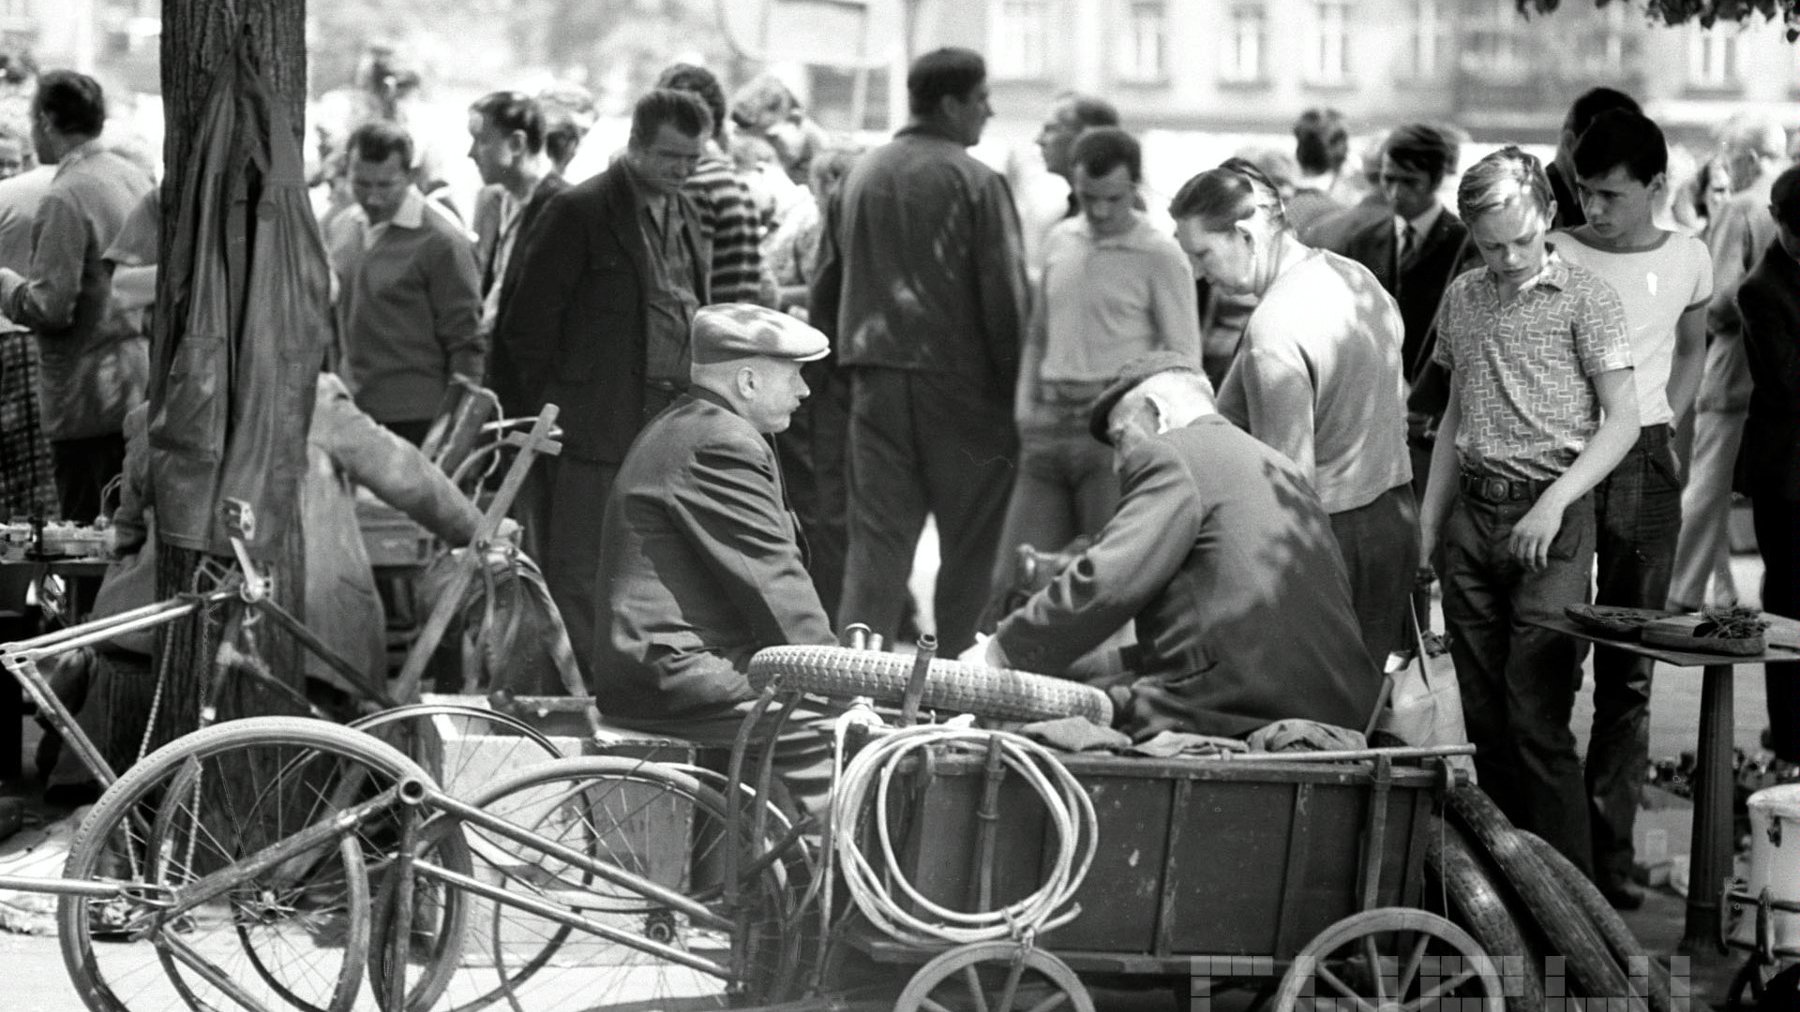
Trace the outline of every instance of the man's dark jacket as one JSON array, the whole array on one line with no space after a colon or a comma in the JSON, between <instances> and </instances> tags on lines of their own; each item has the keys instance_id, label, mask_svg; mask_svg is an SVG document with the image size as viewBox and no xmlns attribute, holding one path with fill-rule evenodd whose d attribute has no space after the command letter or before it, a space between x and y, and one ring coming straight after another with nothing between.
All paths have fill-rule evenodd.
<instances>
[{"instance_id":1,"label":"man's dark jacket","mask_svg":"<svg viewBox=\"0 0 1800 1012\"><path fill-rule=\"evenodd\" d=\"M1325 247L1364 264L1399 304L1405 328L1403 360L1407 382L1415 381L1422 366L1430 359L1434 319L1444 291L1456 275L1475 265L1478 259L1465 224L1446 208L1440 212L1428 233L1420 240L1417 254L1403 271L1398 262L1398 242L1393 214L1367 221L1346 235L1338 245Z\"/></svg>"},{"instance_id":2,"label":"man's dark jacket","mask_svg":"<svg viewBox=\"0 0 1800 1012\"><path fill-rule=\"evenodd\" d=\"M512 254L501 277L490 277L498 247L499 203L497 188L483 188L483 202L477 208L474 218L477 232L476 254L483 285L482 294L485 300L490 283L500 285L500 297L495 318L496 336L490 342L488 361L488 385L500 398L504 412L508 417L530 413L533 407L523 404L524 397L511 349L497 339L500 319L504 317L522 271L525 250L534 226L553 197L570 186L560 175L552 174L542 179L519 213ZM497 194L489 199L490 190Z\"/></svg>"},{"instance_id":3,"label":"man's dark jacket","mask_svg":"<svg viewBox=\"0 0 1800 1012\"><path fill-rule=\"evenodd\" d=\"M1138 738L1169 730L1239 737L1278 719L1303 718L1361 731L1372 714L1382 678L1367 655L1351 605L1349 584L1326 512L1304 477L1289 460L1215 414L1134 445L1121 459L1121 504L1091 546L995 631L1007 665L1057 674L1134 618L1141 659L1133 666L1138 677L1115 721Z\"/></svg>"},{"instance_id":4,"label":"man's dark jacket","mask_svg":"<svg viewBox=\"0 0 1800 1012\"><path fill-rule=\"evenodd\" d=\"M1744 277L1737 290L1736 303L1742 320L1744 346L1753 383L1742 445L1737 462L1735 489L1750 496L1770 496L1787 503L1800 503L1800 265L1778 242L1771 244L1755 267Z\"/></svg>"},{"instance_id":5,"label":"man's dark jacket","mask_svg":"<svg viewBox=\"0 0 1800 1012\"><path fill-rule=\"evenodd\" d=\"M680 398L647 425L623 462L604 509L593 671L595 696L602 711L637 718L669 717L721 708L752 697L744 672L753 653L772 644L834 644L831 627L804 564L773 450L768 440L712 392L698 389Z\"/></svg>"},{"instance_id":6,"label":"man's dark jacket","mask_svg":"<svg viewBox=\"0 0 1800 1012\"><path fill-rule=\"evenodd\" d=\"M496 343L506 346L517 375L518 407L526 414L536 413L545 402L558 404L566 454L586 461L620 462L643 423L646 358L646 315L653 275L642 227L643 209L634 197L623 158L600 175L550 197L513 260L519 275L496 324ZM667 197L679 213L693 271L690 280L700 305L709 302L706 251L691 200L678 193Z\"/></svg>"}]
</instances>

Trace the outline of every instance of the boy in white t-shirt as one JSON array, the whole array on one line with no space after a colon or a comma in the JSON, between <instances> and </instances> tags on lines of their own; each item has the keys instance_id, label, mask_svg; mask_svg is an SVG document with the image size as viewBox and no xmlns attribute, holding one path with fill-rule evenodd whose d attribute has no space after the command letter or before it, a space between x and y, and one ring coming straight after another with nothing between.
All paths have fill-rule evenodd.
<instances>
[{"instance_id":1,"label":"boy in white t-shirt","mask_svg":"<svg viewBox=\"0 0 1800 1012\"><path fill-rule=\"evenodd\" d=\"M1613 110L1601 114L1575 144L1574 157L1579 195L1588 224L1552 236L1558 255L1599 275L1620 295L1631 339L1641 428L1635 448L1596 489L1598 575L1596 603L1636 607L1661 607L1667 596L1680 529L1681 480L1670 443L1672 427L1693 406L1705 355L1705 309L1712 292L1712 261L1702 240L1656 227L1651 217L1666 188L1667 149L1662 132L1652 120L1631 111ZM1595 652L1594 722L1585 766L1596 884L1616 907L1634 909L1643 899L1632 881L1632 829L1647 762L1651 662L1603 647Z\"/></svg>"}]
</instances>

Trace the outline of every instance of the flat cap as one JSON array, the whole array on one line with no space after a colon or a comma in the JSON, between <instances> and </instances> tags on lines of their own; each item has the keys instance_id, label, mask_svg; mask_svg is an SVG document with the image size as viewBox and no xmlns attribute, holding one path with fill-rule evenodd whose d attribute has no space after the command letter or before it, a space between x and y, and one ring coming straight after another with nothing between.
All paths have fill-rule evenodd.
<instances>
[{"instance_id":1,"label":"flat cap","mask_svg":"<svg viewBox=\"0 0 1800 1012\"><path fill-rule=\"evenodd\" d=\"M1198 369L1190 357L1177 352L1164 350L1148 352L1125 364L1115 378L1096 399L1090 411L1090 433L1101 443L1111 445L1109 434L1109 422L1112 411L1131 390L1151 377L1165 372L1178 371L1197 373Z\"/></svg>"},{"instance_id":2,"label":"flat cap","mask_svg":"<svg viewBox=\"0 0 1800 1012\"><path fill-rule=\"evenodd\" d=\"M723 303L700 308L692 324L692 359L697 364L714 364L752 356L811 362L829 354L829 341L820 331L791 315L761 306L745 303Z\"/></svg>"}]
</instances>

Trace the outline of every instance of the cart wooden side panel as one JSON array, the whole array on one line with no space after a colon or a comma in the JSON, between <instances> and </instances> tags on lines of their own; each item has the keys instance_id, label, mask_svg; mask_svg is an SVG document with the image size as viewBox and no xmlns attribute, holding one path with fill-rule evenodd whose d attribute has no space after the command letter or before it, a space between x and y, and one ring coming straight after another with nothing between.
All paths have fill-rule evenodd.
<instances>
[{"instance_id":1,"label":"cart wooden side panel","mask_svg":"<svg viewBox=\"0 0 1800 1012\"><path fill-rule=\"evenodd\" d=\"M1195 956L1251 956L1290 960L1313 936L1344 916L1373 906L1416 905L1421 890L1424 830L1440 775L1421 768L1228 760L1163 760L1074 755L1065 762L1093 799L1101 831L1095 861L1078 895L1081 915L1039 942L1079 964L1083 954L1134 954L1133 966L1169 960L1171 966ZM955 758L931 764L890 795L894 841L907 875L928 899L963 909L1007 903L1036 888L1056 847L1055 831L1032 790L1014 777L1001 783L995 821L996 832L985 905L981 855L975 845L986 776L980 762Z\"/></svg>"}]
</instances>

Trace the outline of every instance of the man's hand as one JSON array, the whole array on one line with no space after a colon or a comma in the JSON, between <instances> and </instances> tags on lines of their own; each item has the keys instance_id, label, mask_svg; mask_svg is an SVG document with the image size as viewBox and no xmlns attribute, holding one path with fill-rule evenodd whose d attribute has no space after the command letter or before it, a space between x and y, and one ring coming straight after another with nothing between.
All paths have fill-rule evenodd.
<instances>
[{"instance_id":1,"label":"man's hand","mask_svg":"<svg viewBox=\"0 0 1800 1012\"><path fill-rule=\"evenodd\" d=\"M1531 572L1541 571L1547 566L1550 548L1562 525L1564 510L1551 501L1550 496L1543 496L1513 528L1509 538L1509 549L1512 555Z\"/></svg>"},{"instance_id":2,"label":"man's hand","mask_svg":"<svg viewBox=\"0 0 1800 1012\"><path fill-rule=\"evenodd\" d=\"M1005 659L999 648L998 641L986 634L976 633L974 643L960 654L957 659L961 663L971 664L997 668L1005 667Z\"/></svg>"}]
</instances>

